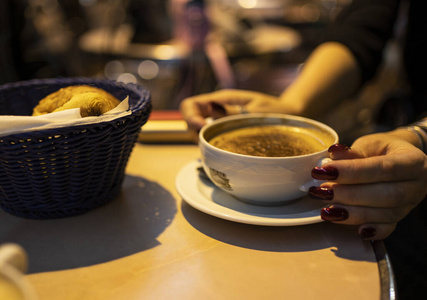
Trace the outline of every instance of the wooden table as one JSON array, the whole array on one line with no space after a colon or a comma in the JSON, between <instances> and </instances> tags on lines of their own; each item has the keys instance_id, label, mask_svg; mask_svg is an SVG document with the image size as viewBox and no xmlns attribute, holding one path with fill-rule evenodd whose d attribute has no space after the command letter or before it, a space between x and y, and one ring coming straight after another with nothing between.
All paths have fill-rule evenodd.
<instances>
[{"instance_id":1,"label":"wooden table","mask_svg":"<svg viewBox=\"0 0 427 300\"><path fill-rule=\"evenodd\" d=\"M210 216L195 209L182 200L175 188L175 178L181 168L200 156L196 145L160 145L136 144L129 162L120 197L105 206L83 215L57 220L25 220L0 212L0 242L13 241L20 243L29 252L30 272L27 276L41 300L55 299L104 299L324 299L381 299L381 286L379 268L371 243L360 240L354 227L336 225L324 222L304 226L282 227L257 226L233 222Z\"/></svg>"}]
</instances>

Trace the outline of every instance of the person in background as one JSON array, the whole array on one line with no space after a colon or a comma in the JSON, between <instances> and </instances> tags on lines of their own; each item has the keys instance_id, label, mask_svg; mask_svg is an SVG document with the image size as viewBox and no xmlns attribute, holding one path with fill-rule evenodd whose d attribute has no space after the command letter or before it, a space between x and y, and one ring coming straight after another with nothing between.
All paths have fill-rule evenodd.
<instances>
[{"instance_id":1,"label":"person in background","mask_svg":"<svg viewBox=\"0 0 427 300\"><path fill-rule=\"evenodd\" d=\"M73 25L73 21L82 13L78 10L80 6L76 1L69 0L47 1L3 0L0 3L0 84L40 78L51 78L61 76L75 76L80 70L80 56L76 54L74 35L81 34L86 27L82 25ZM81 21L74 24L85 23Z\"/></svg>"},{"instance_id":2,"label":"person in background","mask_svg":"<svg viewBox=\"0 0 427 300\"><path fill-rule=\"evenodd\" d=\"M6 0L0 2L0 77L0 84L17 80L19 77L19 72L17 69L21 67L22 63L20 58L22 55L22 51L20 43L20 39L23 25L23 13L18 14L18 11L24 8L22 1L12 1Z\"/></svg>"},{"instance_id":3,"label":"person in background","mask_svg":"<svg viewBox=\"0 0 427 300\"><path fill-rule=\"evenodd\" d=\"M190 129L197 131L204 125L207 117L218 118L223 116L247 112L269 112L293 114L313 118L327 112L359 91L366 82L374 76L381 62L384 48L388 40L392 36L400 5L409 4L406 13L406 29L403 46L403 59L406 77L411 89L411 103L416 116L410 125L385 132L366 135L355 140L351 147L340 144L330 146L329 151L333 161L313 170L312 177L327 180L319 187L312 187L309 192L312 197L329 202L330 206L321 211L322 219L339 224L357 225L359 237L369 240L384 240L392 262L401 299L415 299L426 292L427 264L425 241L427 230L427 153L427 88L422 75L427 68L427 37L426 33L427 23L423 17L422 1L376 0L353 0L351 4L343 11L328 31L324 42L313 51L296 80L278 97L248 90L222 90L183 99L180 109Z\"/></svg>"}]
</instances>

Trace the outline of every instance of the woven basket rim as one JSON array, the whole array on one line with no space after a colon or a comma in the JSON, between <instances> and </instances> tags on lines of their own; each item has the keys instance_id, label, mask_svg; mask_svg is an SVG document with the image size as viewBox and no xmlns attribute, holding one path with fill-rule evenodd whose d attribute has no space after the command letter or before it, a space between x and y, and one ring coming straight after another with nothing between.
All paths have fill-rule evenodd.
<instances>
[{"instance_id":1,"label":"woven basket rim","mask_svg":"<svg viewBox=\"0 0 427 300\"><path fill-rule=\"evenodd\" d=\"M60 77L56 78L35 79L6 83L0 86L0 91L7 90L13 88L28 87L32 87L40 85L55 85L60 84L66 86L71 85L90 84L94 85L99 84L109 84L114 87L120 88L124 88L132 90L136 93L142 95L137 103L129 103L129 110L131 110L131 115L122 116L113 120L96 122L88 124L78 124L66 127L30 131L18 133L14 133L0 137L2 139L14 136L19 137L37 135L35 136L51 135L56 133L59 131L72 131L81 130L87 128L101 127L106 126L112 123L118 123L129 118L129 117L144 113L144 110L151 111L151 93L144 87L140 85L132 83L125 83L103 78L77 77ZM118 99L121 101L124 99Z\"/></svg>"},{"instance_id":2,"label":"woven basket rim","mask_svg":"<svg viewBox=\"0 0 427 300\"><path fill-rule=\"evenodd\" d=\"M132 83L126 83L103 78L79 77L55 77L57 78L52 78L32 79L28 80L5 83L0 86L0 91L18 87L31 86L35 86L43 84L58 84L58 83L66 85L68 84L72 85L85 84L107 83L119 87L129 88L144 93L144 101L151 97L151 93L145 87L138 84ZM133 111L138 109L140 107L131 107L130 109Z\"/></svg>"}]
</instances>

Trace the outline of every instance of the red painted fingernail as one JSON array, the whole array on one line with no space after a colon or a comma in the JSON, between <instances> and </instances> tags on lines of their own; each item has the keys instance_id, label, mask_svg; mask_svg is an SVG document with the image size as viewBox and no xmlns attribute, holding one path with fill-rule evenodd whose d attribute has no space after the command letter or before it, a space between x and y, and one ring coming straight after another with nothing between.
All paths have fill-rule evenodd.
<instances>
[{"instance_id":1,"label":"red painted fingernail","mask_svg":"<svg viewBox=\"0 0 427 300\"><path fill-rule=\"evenodd\" d=\"M343 221L347 219L348 219L349 215L348 211L346 209L338 207L330 207L326 208L323 208L321 211L321 218L326 221Z\"/></svg>"},{"instance_id":2,"label":"red painted fingernail","mask_svg":"<svg viewBox=\"0 0 427 300\"><path fill-rule=\"evenodd\" d=\"M373 238L377 233L376 229L372 227L364 227L360 230L359 235L359 237L366 239Z\"/></svg>"},{"instance_id":3,"label":"red painted fingernail","mask_svg":"<svg viewBox=\"0 0 427 300\"><path fill-rule=\"evenodd\" d=\"M220 104L216 102L213 102L213 101L209 103L211 107L213 113L215 113L219 115L226 115L226 111L224 107Z\"/></svg>"},{"instance_id":4,"label":"red painted fingernail","mask_svg":"<svg viewBox=\"0 0 427 300\"><path fill-rule=\"evenodd\" d=\"M328 152L342 151L346 151L351 149L351 148L344 144L335 144L331 146L330 146L328 150Z\"/></svg>"},{"instance_id":5,"label":"red painted fingernail","mask_svg":"<svg viewBox=\"0 0 427 300\"><path fill-rule=\"evenodd\" d=\"M320 167L316 167L311 171L311 175L314 179L325 180L334 180L338 178L339 173L337 169L333 167L323 167L325 168Z\"/></svg>"},{"instance_id":6,"label":"red painted fingernail","mask_svg":"<svg viewBox=\"0 0 427 300\"><path fill-rule=\"evenodd\" d=\"M332 200L334 196L334 192L332 188L328 187L316 187L312 186L314 187L310 187L308 193L310 197L317 199L328 200Z\"/></svg>"}]
</instances>

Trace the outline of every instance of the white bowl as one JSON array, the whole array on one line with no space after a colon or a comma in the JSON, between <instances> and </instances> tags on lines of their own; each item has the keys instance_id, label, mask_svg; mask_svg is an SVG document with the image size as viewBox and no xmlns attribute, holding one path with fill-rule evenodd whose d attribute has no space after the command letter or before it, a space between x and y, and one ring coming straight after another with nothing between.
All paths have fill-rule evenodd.
<instances>
[{"instance_id":1,"label":"white bowl","mask_svg":"<svg viewBox=\"0 0 427 300\"><path fill-rule=\"evenodd\" d=\"M224 117L204 126L199 133L199 146L201 153L203 166L206 173L216 186L243 201L258 205L278 205L305 196L309 187L320 184L311 178L311 171L313 167L321 165L328 156L328 151L329 146L338 142L338 135L333 129L326 125L317 121L301 117L282 114L270 114L260 113L258 114L247 114ZM238 154L220 149L210 144L209 140L220 133L239 128L254 125L283 125L296 127L309 133L324 144L324 149L314 153L299 156L279 157L263 157Z\"/></svg>"}]
</instances>

